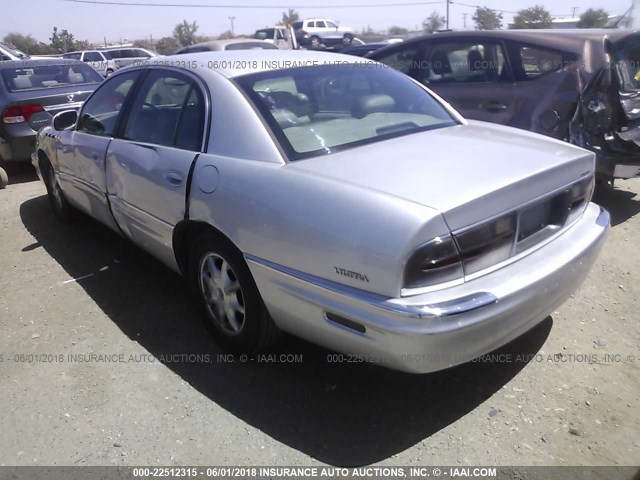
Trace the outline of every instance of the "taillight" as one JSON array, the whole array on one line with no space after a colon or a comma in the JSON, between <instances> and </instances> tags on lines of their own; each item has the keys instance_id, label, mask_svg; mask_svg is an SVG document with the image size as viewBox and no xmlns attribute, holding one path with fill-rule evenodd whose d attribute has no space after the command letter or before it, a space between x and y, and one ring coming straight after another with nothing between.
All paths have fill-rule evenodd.
<instances>
[{"instance_id":1,"label":"taillight","mask_svg":"<svg viewBox=\"0 0 640 480\"><path fill-rule=\"evenodd\" d=\"M466 275L476 272L505 260L510 257L517 229L517 217L514 212L494 220L455 234L456 239L464 265L464 270Z\"/></svg>"},{"instance_id":2,"label":"taillight","mask_svg":"<svg viewBox=\"0 0 640 480\"><path fill-rule=\"evenodd\" d=\"M451 236L447 235L435 239L417 248L413 253L405 265L403 287L406 288L416 288L427 287L462 279L463 275L463 268L458 250Z\"/></svg>"},{"instance_id":3,"label":"taillight","mask_svg":"<svg viewBox=\"0 0 640 480\"><path fill-rule=\"evenodd\" d=\"M6 124L14 124L28 122L31 116L36 113L44 111L43 106L36 104L28 104L26 105L14 106L6 108L2 113L2 121Z\"/></svg>"}]
</instances>

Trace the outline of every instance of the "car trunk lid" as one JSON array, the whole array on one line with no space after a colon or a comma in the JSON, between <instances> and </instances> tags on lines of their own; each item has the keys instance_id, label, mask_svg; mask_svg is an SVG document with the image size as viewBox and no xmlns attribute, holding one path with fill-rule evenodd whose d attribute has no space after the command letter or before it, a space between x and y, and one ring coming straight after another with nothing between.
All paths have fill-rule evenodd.
<instances>
[{"instance_id":1,"label":"car trunk lid","mask_svg":"<svg viewBox=\"0 0 640 480\"><path fill-rule=\"evenodd\" d=\"M454 232L529 203L565 187L581 178L590 177L594 169L594 154L562 142L520 130L471 120L468 124L409 135L291 164L290 167L330 177L406 199L439 210L443 215L450 229Z\"/></svg>"}]
</instances>

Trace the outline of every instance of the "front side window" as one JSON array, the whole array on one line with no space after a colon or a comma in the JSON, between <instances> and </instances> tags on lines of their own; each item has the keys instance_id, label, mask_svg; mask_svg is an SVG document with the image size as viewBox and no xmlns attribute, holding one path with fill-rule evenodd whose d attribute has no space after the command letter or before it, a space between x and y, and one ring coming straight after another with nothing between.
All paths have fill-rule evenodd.
<instances>
[{"instance_id":1,"label":"front side window","mask_svg":"<svg viewBox=\"0 0 640 480\"><path fill-rule=\"evenodd\" d=\"M97 52L85 52L83 60L86 62L99 62L103 61L103 57Z\"/></svg>"},{"instance_id":2,"label":"front side window","mask_svg":"<svg viewBox=\"0 0 640 480\"><path fill-rule=\"evenodd\" d=\"M118 59L122 57L121 51L119 50L113 50L108 52L113 59Z\"/></svg>"},{"instance_id":3,"label":"front side window","mask_svg":"<svg viewBox=\"0 0 640 480\"><path fill-rule=\"evenodd\" d=\"M330 21L327 21L326 23L327 27L334 28L338 28L338 25Z\"/></svg>"},{"instance_id":4,"label":"front side window","mask_svg":"<svg viewBox=\"0 0 640 480\"><path fill-rule=\"evenodd\" d=\"M267 122L291 160L330 154L337 151L390 138L458 124L451 114L425 90L408 78L393 70L383 68L371 62L361 62L347 65L331 65L297 68L257 73L238 77L235 81L246 93Z\"/></svg>"},{"instance_id":5,"label":"front side window","mask_svg":"<svg viewBox=\"0 0 640 480\"><path fill-rule=\"evenodd\" d=\"M512 47L512 57L515 57L513 64L513 68L516 79L520 81L534 80L543 76L560 70L566 66L576 62L579 58L577 55L560 51L536 46L523 44L514 44Z\"/></svg>"},{"instance_id":6,"label":"front side window","mask_svg":"<svg viewBox=\"0 0 640 480\"><path fill-rule=\"evenodd\" d=\"M134 83L140 74L140 71L132 71L117 76L105 82L87 101L82 109L78 126L78 130L90 134L102 136L114 136L120 111Z\"/></svg>"},{"instance_id":7,"label":"front side window","mask_svg":"<svg viewBox=\"0 0 640 480\"><path fill-rule=\"evenodd\" d=\"M188 77L178 73L155 70L147 77L133 103L124 129L123 138L128 140L199 151L201 146L204 123L204 98L198 86Z\"/></svg>"}]
</instances>

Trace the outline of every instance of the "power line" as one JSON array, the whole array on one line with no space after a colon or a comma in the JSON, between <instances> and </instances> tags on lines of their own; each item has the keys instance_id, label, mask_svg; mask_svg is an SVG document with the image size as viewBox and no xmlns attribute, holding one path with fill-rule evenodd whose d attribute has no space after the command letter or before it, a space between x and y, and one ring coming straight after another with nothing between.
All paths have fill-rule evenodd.
<instances>
[{"instance_id":1,"label":"power line","mask_svg":"<svg viewBox=\"0 0 640 480\"><path fill-rule=\"evenodd\" d=\"M325 9L354 8L415 6L438 4L445 3L446 0L434 1L420 1L397 3L354 4L340 5L293 5L289 4L285 5L239 5L235 4L231 5L191 4L146 3L126 1L120 2L105 0L62 0L68 2L90 4L118 6L168 7L191 8L224 8L247 9L277 9L296 8L300 9L304 8Z\"/></svg>"}]
</instances>

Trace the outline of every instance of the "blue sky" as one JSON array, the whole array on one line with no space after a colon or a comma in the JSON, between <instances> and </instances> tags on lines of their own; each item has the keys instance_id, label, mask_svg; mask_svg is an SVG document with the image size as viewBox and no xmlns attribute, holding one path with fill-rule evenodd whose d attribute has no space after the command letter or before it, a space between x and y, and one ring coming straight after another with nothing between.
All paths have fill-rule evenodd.
<instances>
[{"instance_id":1,"label":"blue sky","mask_svg":"<svg viewBox=\"0 0 640 480\"><path fill-rule=\"evenodd\" d=\"M281 6L289 5L300 13L301 17L329 17L358 30L369 25L375 29L385 29L395 24L414 30L434 9L444 16L446 8L444 0L436 4L384 7L371 7L370 4L396 4L416 2L421 0L169 0L134 0L139 3L206 4L211 5L237 5L230 8L203 8L93 5L68 2L64 0L0 0L0 38L12 31L33 35L36 39L47 42L53 27L64 28L74 34L76 39L100 42L105 36L109 42L124 39L143 39L152 36L154 40L171 34L174 26L183 20L198 21L200 35L215 36L230 28L230 16L234 17L235 33L253 33L256 29L275 24L284 10ZM604 8L611 14L623 14L631 5L631 0L573 0L569 1L513 0L461 0L462 3L512 11L529 7L537 3L542 5L555 15L569 16L575 6L577 15L589 8ZM453 3L450 7L450 27L458 29L463 29L463 14L467 13L467 28L472 28L471 15L474 9ZM504 13L505 25L514 15ZM267 8L239 8L243 5L262 6ZM325 5L332 8L315 8L319 5ZM437 0L425 0L426 4ZM356 6L347 8L343 5Z\"/></svg>"}]
</instances>

